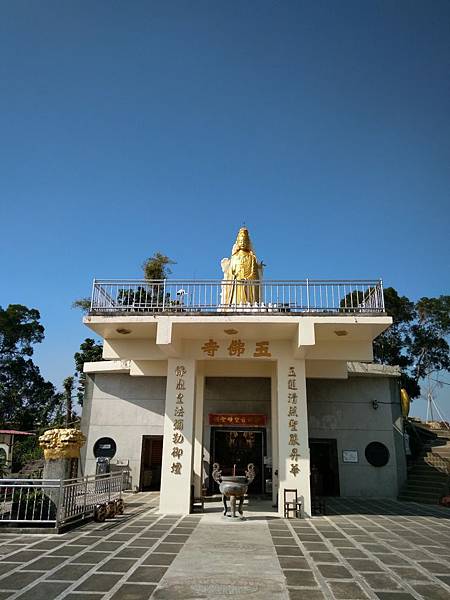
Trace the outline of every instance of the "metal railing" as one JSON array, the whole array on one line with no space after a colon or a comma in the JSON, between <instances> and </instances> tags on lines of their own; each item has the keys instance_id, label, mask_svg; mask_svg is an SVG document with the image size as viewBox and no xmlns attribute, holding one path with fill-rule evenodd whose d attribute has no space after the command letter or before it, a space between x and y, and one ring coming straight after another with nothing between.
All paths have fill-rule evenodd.
<instances>
[{"instance_id":1,"label":"metal railing","mask_svg":"<svg viewBox=\"0 0 450 600\"><path fill-rule=\"evenodd\" d=\"M0 524L51 525L58 527L73 521L86 518L93 515L96 506L121 498L123 486L123 473L116 473L64 480L54 479L0 479Z\"/></svg>"},{"instance_id":2,"label":"metal railing","mask_svg":"<svg viewBox=\"0 0 450 600\"><path fill-rule=\"evenodd\" d=\"M185 314L269 313L282 315L308 313L342 314L351 313L384 313L384 301L382 280L329 280L265 281L181 280L94 280L91 301L90 314L148 313Z\"/></svg>"}]
</instances>

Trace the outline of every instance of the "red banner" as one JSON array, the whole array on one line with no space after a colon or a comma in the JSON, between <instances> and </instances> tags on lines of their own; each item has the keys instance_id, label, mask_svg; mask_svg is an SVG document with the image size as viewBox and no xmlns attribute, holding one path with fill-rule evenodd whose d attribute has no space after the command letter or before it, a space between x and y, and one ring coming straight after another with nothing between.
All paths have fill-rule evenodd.
<instances>
[{"instance_id":1,"label":"red banner","mask_svg":"<svg viewBox=\"0 0 450 600\"><path fill-rule=\"evenodd\" d=\"M266 426L267 416L262 414L209 414L209 424L213 426L235 426L258 427L262 427Z\"/></svg>"}]
</instances>

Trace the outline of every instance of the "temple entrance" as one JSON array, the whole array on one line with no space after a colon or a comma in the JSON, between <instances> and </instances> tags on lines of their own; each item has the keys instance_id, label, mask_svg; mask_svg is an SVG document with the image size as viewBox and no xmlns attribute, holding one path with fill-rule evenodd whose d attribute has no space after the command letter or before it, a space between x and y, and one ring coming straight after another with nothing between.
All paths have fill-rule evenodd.
<instances>
[{"instance_id":1,"label":"temple entrance","mask_svg":"<svg viewBox=\"0 0 450 600\"><path fill-rule=\"evenodd\" d=\"M336 439L309 439L310 455L310 472L311 496L340 496L339 479L339 470L337 448L337 443Z\"/></svg>"},{"instance_id":2,"label":"temple entrance","mask_svg":"<svg viewBox=\"0 0 450 600\"><path fill-rule=\"evenodd\" d=\"M161 483L162 450L163 448L163 436L143 436L142 441L141 467L139 491L159 491Z\"/></svg>"},{"instance_id":3,"label":"temple entrance","mask_svg":"<svg viewBox=\"0 0 450 600\"><path fill-rule=\"evenodd\" d=\"M223 476L233 475L233 465L236 465L236 475L244 475L248 464L253 463L256 469L256 476L248 490L249 495L264 494L264 457L266 450L266 430L255 428L213 428L211 430L211 467L216 462L220 464ZM209 494L218 493L218 487L210 476Z\"/></svg>"}]
</instances>

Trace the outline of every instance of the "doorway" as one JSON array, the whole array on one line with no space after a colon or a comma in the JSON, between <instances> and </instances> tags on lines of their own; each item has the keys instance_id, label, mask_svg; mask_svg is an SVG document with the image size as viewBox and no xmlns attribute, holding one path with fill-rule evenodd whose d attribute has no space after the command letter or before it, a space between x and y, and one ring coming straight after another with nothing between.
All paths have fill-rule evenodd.
<instances>
[{"instance_id":1,"label":"doorway","mask_svg":"<svg viewBox=\"0 0 450 600\"><path fill-rule=\"evenodd\" d=\"M159 491L161 483L162 452L163 448L163 436L143 436L142 443L141 463L140 482L139 491Z\"/></svg>"},{"instance_id":2,"label":"doorway","mask_svg":"<svg viewBox=\"0 0 450 600\"><path fill-rule=\"evenodd\" d=\"M340 496L339 477L339 469L337 447L337 439L309 439L310 455L310 472L311 496Z\"/></svg>"},{"instance_id":3,"label":"doorway","mask_svg":"<svg viewBox=\"0 0 450 600\"><path fill-rule=\"evenodd\" d=\"M250 495L264 494L264 457L266 450L266 430L255 428L212 428L211 430L211 454L212 458L211 467L215 462L219 463L223 476L229 476L233 474L233 466L236 465L236 475L244 476L248 463L255 464L256 475L254 480L247 490ZM218 486L210 476L209 493L218 493Z\"/></svg>"}]
</instances>

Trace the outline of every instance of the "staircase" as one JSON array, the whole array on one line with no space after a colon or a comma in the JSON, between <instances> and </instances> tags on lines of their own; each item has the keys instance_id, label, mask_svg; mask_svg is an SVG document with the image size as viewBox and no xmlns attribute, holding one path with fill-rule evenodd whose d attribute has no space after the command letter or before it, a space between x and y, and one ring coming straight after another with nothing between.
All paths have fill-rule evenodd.
<instances>
[{"instance_id":1,"label":"staircase","mask_svg":"<svg viewBox=\"0 0 450 600\"><path fill-rule=\"evenodd\" d=\"M400 491L398 499L402 501L410 501L431 504L438 504L441 497L449 492L450 474L450 430L430 430L424 425L415 424L416 432L421 437L423 445L419 455L410 465L406 482Z\"/></svg>"}]
</instances>

